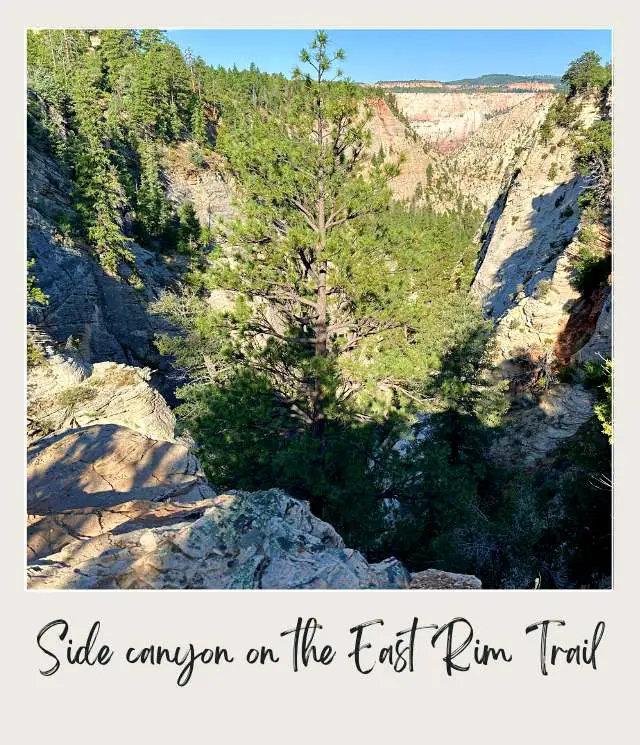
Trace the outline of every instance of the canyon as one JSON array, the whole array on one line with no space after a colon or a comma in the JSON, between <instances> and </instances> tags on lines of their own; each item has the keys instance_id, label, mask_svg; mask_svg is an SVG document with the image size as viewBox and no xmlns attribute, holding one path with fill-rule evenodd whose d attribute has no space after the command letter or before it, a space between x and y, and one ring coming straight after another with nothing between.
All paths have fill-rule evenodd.
<instances>
[{"instance_id":1,"label":"canyon","mask_svg":"<svg viewBox=\"0 0 640 745\"><path fill-rule=\"evenodd\" d=\"M65 235L53 215L72 214L70 179L49 154L29 145L27 161L28 199L28 256L36 260L38 282L49 304L28 306L28 340L41 353L41 363L28 372L28 586L34 588L480 588L478 578L431 569L411 573L395 558L371 563L358 551L347 548L335 529L312 514L308 505L278 489L216 494L207 480L188 437L175 435L174 390L182 381L153 343L159 333L171 332L170 324L151 308L164 289L179 287L189 267L181 257L167 257L133 243L142 288L112 279L100 268L86 245ZM611 284L585 297L572 280L582 222L579 200L588 183L576 168L571 140L560 127L545 142L539 132L555 96L551 84L510 83L519 90L456 90L453 84L417 81L379 83L376 87L392 89L398 115L384 97L369 96L371 151L403 155L402 171L390 181L396 200L448 209L465 199L487 216L478 241L478 261L471 291L494 326L493 361L510 388L513 401L504 439L497 447L501 458L537 464L593 417L594 394L580 381L551 380L537 395L526 384L558 360L566 365L595 361L611 353ZM201 225L235 216L233 177L215 155L194 169L184 144L163 149L163 165L170 200L192 200ZM582 115L586 127L603 115L598 106L586 100ZM602 225L602 241L610 250L610 230ZM443 88L436 93L411 89L423 87Z\"/></svg>"}]
</instances>

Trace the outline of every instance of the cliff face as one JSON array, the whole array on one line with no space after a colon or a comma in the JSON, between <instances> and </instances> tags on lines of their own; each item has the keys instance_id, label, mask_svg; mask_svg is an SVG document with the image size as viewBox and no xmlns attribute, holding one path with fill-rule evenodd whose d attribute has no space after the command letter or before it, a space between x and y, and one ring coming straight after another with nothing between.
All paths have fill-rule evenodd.
<instances>
[{"instance_id":1,"label":"cliff face","mask_svg":"<svg viewBox=\"0 0 640 745\"><path fill-rule=\"evenodd\" d=\"M200 224L210 228L218 218L227 219L236 215L233 205L234 193L233 182L222 159L214 155L202 158L201 164L196 166L191 159L188 143L181 143L165 150L163 161L168 196L177 208L184 201L193 202Z\"/></svg>"},{"instance_id":2,"label":"cliff face","mask_svg":"<svg viewBox=\"0 0 640 745\"><path fill-rule=\"evenodd\" d=\"M159 372L163 380L171 373L169 361L158 353L154 343L156 335L170 330L165 320L149 311L149 307L165 288L176 288L190 265L187 257L164 255L131 242L141 286L135 287L124 279L112 277L103 270L86 244L66 232L60 224L74 217L71 201L73 182L53 158L31 146L27 152L27 256L35 261L33 269L38 285L49 298L47 305L30 305L27 320L59 344L69 343L79 349L89 363L105 361L151 367ZM220 217L227 218L233 215L233 188L220 161L215 158L206 159L198 168L190 161L187 144L164 152L163 169L168 195L176 206L186 200L193 201L201 225L210 226Z\"/></svg>"},{"instance_id":3,"label":"cliff face","mask_svg":"<svg viewBox=\"0 0 640 745\"><path fill-rule=\"evenodd\" d=\"M391 185L395 198L400 200L411 199L414 195L418 184L425 184L427 179L427 169L430 163L438 167L438 161L434 154L426 154L424 146L417 138L412 138L406 127L393 113L385 101L381 99L369 99L368 103L372 112L372 118L369 124L372 139L371 144L372 153L378 153L382 149L386 155L396 156L402 153L405 159L400 174L391 181Z\"/></svg>"},{"instance_id":4,"label":"cliff face","mask_svg":"<svg viewBox=\"0 0 640 745\"><path fill-rule=\"evenodd\" d=\"M459 92L448 91L440 93L398 92L395 95L399 107L410 121L412 127L425 141L441 152L452 152L466 142L472 135L495 117L503 115L530 98L535 96L534 92L525 93L480 91L476 92Z\"/></svg>"},{"instance_id":5,"label":"cliff face","mask_svg":"<svg viewBox=\"0 0 640 745\"><path fill-rule=\"evenodd\" d=\"M513 405L507 434L499 453L533 461L547 455L560 442L573 435L593 414L594 395L579 382L559 383L556 370L611 355L611 287L603 287L584 296L577 288L575 265L580 251L581 209L577 200L588 184L574 166L575 152L570 133L558 127L547 142L542 141L540 128L554 99L550 93L537 90L530 93L461 92L423 93L395 91L398 104L420 137L415 142L384 102L376 102L372 129L375 147L382 145L386 152L405 152L407 160L402 174L393 184L397 197L410 198L418 185L427 187L426 168L431 169L433 184L428 192L435 207L446 210L462 197L483 208L487 215L479 243L477 271L471 291L483 306L486 316L495 322L495 362L504 378L510 381ZM590 98L580 102L580 122L585 129L602 115L600 106ZM601 226L599 242L609 250L610 230Z\"/></svg>"},{"instance_id":6,"label":"cliff face","mask_svg":"<svg viewBox=\"0 0 640 745\"><path fill-rule=\"evenodd\" d=\"M497 204L508 188L514 174L522 164L533 143L537 130L544 119L552 99L547 94L539 94L526 97L506 112L488 119L468 139L460 148L445 160L455 174L460 187L465 193L469 194L490 213L498 206Z\"/></svg>"},{"instance_id":7,"label":"cliff face","mask_svg":"<svg viewBox=\"0 0 640 745\"><path fill-rule=\"evenodd\" d=\"M156 298L163 287L174 286L184 268L169 263L157 253L146 250L134 243L132 248L144 287L140 289L106 274L83 242L66 235L60 225L60 218L73 216L70 199L73 184L53 159L30 147L27 159L28 204L27 209L27 256L35 261L34 270L39 286L50 299L46 306L29 306L28 320L49 335L54 342L65 343L70 340L81 349L86 360L162 366L163 362L153 345L154 335L166 327L162 319L149 315L147 305Z\"/></svg>"},{"instance_id":8,"label":"cliff face","mask_svg":"<svg viewBox=\"0 0 640 745\"><path fill-rule=\"evenodd\" d=\"M547 454L562 440L573 435L593 414L593 395L578 382L568 384L558 383L555 377L557 368L611 354L611 294L609 286L584 295L577 289L575 265L580 249L581 209L577 200L588 183L575 169L573 148L565 130L556 130L549 142L543 143L534 128L530 134L530 144L523 152L490 219L481 262L471 290L482 304L487 316L495 320L495 361L504 376L511 381L515 405L510 422L511 428L500 448L502 454L511 450L516 455L525 449L527 459L532 461ZM598 111L591 102L585 102L582 113L583 124L587 126L598 118ZM611 239L604 227L600 239L605 242ZM531 388L543 391L538 397L530 397Z\"/></svg>"}]
</instances>

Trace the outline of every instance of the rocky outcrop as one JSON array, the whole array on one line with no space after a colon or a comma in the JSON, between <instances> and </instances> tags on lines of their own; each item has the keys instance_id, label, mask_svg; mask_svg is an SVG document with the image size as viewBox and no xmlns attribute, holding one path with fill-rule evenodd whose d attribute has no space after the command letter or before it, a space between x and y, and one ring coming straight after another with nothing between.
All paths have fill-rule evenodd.
<instances>
[{"instance_id":1,"label":"rocky outcrop","mask_svg":"<svg viewBox=\"0 0 640 745\"><path fill-rule=\"evenodd\" d=\"M175 286L187 265L183 260L174 261L132 243L131 247L136 257L136 267L144 287L138 289L124 280L113 277L106 273L95 259L89 247L81 241L66 234L58 223L73 214L70 205L72 183L52 158L29 147L27 162L28 205L27 210L27 256L35 261L33 271L38 285L50 299L47 305L30 305L27 319L61 345L71 339L79 346L88 362L110 361L122 363L148 365L161 369L168 368L168 361L159 355L154 345L155 334L168 330L166 321L147 312L149 304L157 298L163 288Z\"/></svg>"},{"instance_id":2,"label":"rocky outcrop","mask_svg":"<svg viewBox=\"0 0 640 745\"><path fill-rule=\"evenodd\" d=\"M599 353L611 355L610 294L602 291L583 298L575 282L575 262L580 250L580 209L578 198L587 186L586 180L575 171L573 146L566 131L558 128L549 142L543 142L534 131L530 145L522 155L494 216L471 292L482 304L487 316L495 320L495 341L493 357L503 376L511 381L514 407L507 421L507 433L496 449L496 453L533 462L544 456L563 440L574 435L593 414L594 396L580 384L558 384L555 378L559 366L591 359ZM596 107L587 101L582 107L581 120L587 127L598 115Z\"/></svg>"},{"instance_id":3,"label":"rocky outcrop","mask_svg":"<svg viewBox=\"0 0 640 745\"><path fill-rule=\"evenodd\" d=\"M518 403L505 422L505 436L499 439L494 446L493 455L502 460L520 460L525 463L532 464L544 457L564 441L576 434L583 424L593 416L594 397L582 384L556 384L546 391L538 398L532 398Z\"/></svg>"},{"instance_id":4,"label":"rocky outcrop","mask_svg":"<svg viewBox=\"0 0 640 745\"><path fill-rule=\"evenodd\" d=\"M585 187L584 179L576 174L573 165L573 154L568 143L545 145L539 144L528 153L512 183L483 261L474 281L472 291L482 302L488 316L499 319L509 310L541 293L535 287L543 280L550 280L557 271L563 290L557 303L562 307L568 300L577 299L578 293L571 289L568 279L569 267L558 267L559 260L565 257L567 247L571 244L579 219L578 197ZM539 302L549 301L546 292Z\"/></svg>"},{"instance_id":5,"label":"rocky outcrop","mask_svg":"<svg viewBox=\"0 0 640 745\"><path fill-rule=\"evenodd\" d=\"M606 295L597 319L596 325L592 335L588 342L572 355L571 362L575 364L579 364L591 361L602 362L603 358L611 355L612 343L612 295L610 290Z\"/></svg>"},{"instance_id":6,"label":"rocky outcrop","mask_svg":"<svg viewBox=\"0 0 640 745\"><path fill-rule=\"evenodd\" d=\"M234 190L233 181L228 169L218 154L200 155L201 160L198 164L194 163L191 154L192 143L180 143L165 150L163 164L168 197L176 208L184 201L193 202L200 224L211 228L219 218L228 219L236 214L233 206Z\"/></svg>"},{"instance_id":7,"label":"rocky outcrop","mask_svg":"<svg viewBox=\"0 0 640 745\"><path fill-rule=\"evenodd\" d=\"M206 481L196 458L183 445L153 440L127 428L110 425L94 425L43 438L28 450L28 584L30 588L287 588L367 588L478 587L479 579L437 573L426 582L422 575L412 575L394 558L370 565L360 552L347 548L332 526L312 515L308 505L276 489L254 493L238 492L216 495Z\"/></svg>"},{"instance_id":8,"label":"rocky outcrop","mask_svg":"<svg viewBox=\"0 0 640 745\"><path fill-rule=\"evenodd\" d=\"M545 117L553 97L547 94L537 94L525 97L509 109L487 119L477 128L461 146L447 157L446 162L449 169L460 185L461 190L491 213L496 203L504 200L506 191L513 181L513 174L521 169L534 143L537 131Z\"/></svg>"},{"instance_id":9,"label":"rocky outcrop","mask_svg":"<svg viewBox=\"0 0 640 745\"><path fill-rule=\"evenodd\" d=\"M425 152L424 143L410 132L405 125L393 113L385 101L377 98L372 98L367 101L371 112L371 119L367 125L371 136L370 152L377 154L382 150L386 156L394 158L402 154L404 160L402 164L400 174L389 181L395 198L399 200L408 200L413 198L419 183L421 188L428 186L427 170L430 165L435 175L441 172L440 161L436 153ZM443 205L448 207L448 201Z\"/></svg>"},{"instance_id":10,"label":"rocky outcrop","mask_svg":"<svg viewBox=\"0 0 640 745\"><path fill-rule=\"evenodd\" d=\"M147 368L137 368L111 362L87 364L74 349L56 349L45 342L43 362L29 369L27 388L27 416L29 441L74 427L82 427L92 424L116 424L129 427L148 437L170 441L174 439L175 417L160 393L149 385L151 371Z\"/></svg>"},{"instance_id":11,"label":"rocky outcrop","mask_svg":"<svg viewBox=\"0 0 640 745\"><path fill-rule=\"evenodd\" d=\"M196 501L212 493L205 480L198 461L183 444L154 440L130 429L112 424L73 429L41 439L28 449L28 489L27 506L30 514L53 514L69 509L88 508L107 508L126 501L145 499L151 501L184 499L188 501Z\"/></svg>"}]
</instances>

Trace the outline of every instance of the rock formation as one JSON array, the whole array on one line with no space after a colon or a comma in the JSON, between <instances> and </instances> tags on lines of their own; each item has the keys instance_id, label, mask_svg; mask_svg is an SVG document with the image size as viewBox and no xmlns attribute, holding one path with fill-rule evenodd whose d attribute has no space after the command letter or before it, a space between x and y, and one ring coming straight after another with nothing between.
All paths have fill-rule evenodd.
<instances>
[{"instance_id":1,"label":"rock formation","mask_svg":"<svg viewBox=\"0 0 640 745\"><path fill-rule=\"evenodd\" d=\"M434 146L442 153L452 152L465 142L488 121L497 116L502 115L536 94L530 93L498 92L456 92L452 91L425 93L407 91L395 93L399 107L408 118L414 131L429 144Z\"/></svg>"},{"instance_id":2,"label":"rock formation","mask_svg":"<svg viewBox=\"0 0 640 745\"><path fill-rule=\"evenodd\" d=\"M594 358L597 353L611 355L610 293L601 292L584 299L575 285L573 265L579 250L580 195L588 183L575 169L573 148L566 132L559 129L544 143L534 127L502 194L489 214L489 225L472 291L482 304L487 316L495 320L495 362L512 385L512 391L517 395L537 380L543 384L539 398L529 395L517 396L508 423L507 434L495 450L503 455L522 456L532 462L544 456L563 440L573 435L593 414L594 396L578 382L567 384L553 383L553 368L557 362L566 365ZM598 110L588 100L583 107L582 121L587 126L598 117Z\"/></svg>"},{"instance_id":3,"label":"rock formation","mask_svg":"<svg viewBox=\"0 0 640 745\"><path fill-rule=\"evenodd\" d=\"M46 306L29 306L28 320L49 335L55 342L64 344L70 339L81 348L86 360L162 366L162 361L153 344L155 334L165 329L167 324L160 318L151 316L147 311L148 304L158 296L161 288L174 286L182 268L172 266L160 255L133 244L138 269L145 287L141 289L107 275L95 260L89 248L80 241L66 236L58 225L61 217L71 215L70 198L72 183L53 159L29 147L27 162L28 205L27 210L27 251L29 259L35 259L34 271L40 287L50 299Z\"/></svg>"},{"instance_id":4,"label":"rock formation","mask_svg":"<svg viewBox=\"0 0 640 745\"><path fill-rule=\"evenodd\" d=\"M112 425L94 425L43 438L28 451L28 584L30 588L336 588L347 589L370 588L479 587L479 580L457 575L413 576L394 558L370 565L358 551L347 548L333 527L312 515L308 505L276 489L255 493L235 492L215 496L204 477L197 461L184 445L153 440L129 429Z\"/></svg>"},{"instance_id":5,"label":"rock formation","mask_svg":"<svg viewBox=\"0 0 640 745\"><path fill-rule=\"evenodd\" d=\"M443 581L465 583L456 576L415 580L395 558L369 565L361 553L347 548L333 527L312 515L308 505L278 491L216 495L186 441L175 441L173 414L160 394L148 384L149 370L113 363L85 363L75 349L57 348L43 333L33 333L33 341L44 349L44 360L30 370L28 388L28 536L29 588L144 588L180 587L185 588L295 588L408 588L441 587Z\"/></svg>"},{"instance_id":6,"label":"rock formation","mask_svg":"<svg viewBox=\"0 0 640 745\"><path fill-rule=\"evenodd\" d=\"M111 362L85 364L74 350L61 349L55 352L51 346L45 345L46 355L42 363L30 368L27 386L28 439L34 440L44 435L61 432L72 427L111 423L127 426L149 437L173 441L175 418L161 394L149 385L151 371L147 368L138 368Z\"/></svg>"},{"instance_id":7,"label":"rock formation","mask_svg":"<svg viewBox=\"0 0 640 745\"><path fill-rule=\"evenodd\" d=\"M232 180L222 160L216 156L202 157L202 162L198 167L193 163L190 153L190 144L181 143L171 148L166 148L164 156L164 171L167 181L167 189L168 197L176 207L186 200L193 202L200 224L211 227L218 218L229 218L235 215L233 205L234 189Z\"/></svg>"},{"instance_id":8,"label":"rock formation","mask_svg":"<svg viewBox=\"0 0 640 745\"><path fill-rule=\"evenodd\" d=\"M70 340L77 344L88 362L107 361L146 366L168 373L170 364L157 351L154 344L155 336L170 329L165 320L149 311L150 304L157 299L163 289L175 288L189 266L188 258L180 256L168 257L130 242L142 286L137 287L108 275L98 264L88 246L81 241L66 234L59 223L74 216L71 206L72 181L55 160L34 147L29 147L27 153L27 238L28 258L35 259L34 271L39 286L50 299L46 306L29 306L28 320L58 343L63 344ZM219 163L213 158L206 160L198 170L190 163L187 144L165 152L164 165L169 197L177 204L187 199L193 202L202 225L213 224L217 217L231 217L233 190Z\"/></svg>"},{"instance_id":9,"label":"rock formation","mask_svg":"<svg viewBox=\"0 0 640 745\"><path fill-rule=\"evenodd\" d=\"M427 179L426 172L430 163L434 164L434 169L439 169L436 155L425 153L424 146L417 138L413 139L405 126L393 113L385 101L376 97L368 100L372 113L372 118L369 124L369 128L372 138L371 147L372 153L377 153L382 149L386 155L397 156L402 154L404 158L401 173L390 181L396 199L411 199L414 195L418 184L426 184Z\"/></svg>"}]
</instances>

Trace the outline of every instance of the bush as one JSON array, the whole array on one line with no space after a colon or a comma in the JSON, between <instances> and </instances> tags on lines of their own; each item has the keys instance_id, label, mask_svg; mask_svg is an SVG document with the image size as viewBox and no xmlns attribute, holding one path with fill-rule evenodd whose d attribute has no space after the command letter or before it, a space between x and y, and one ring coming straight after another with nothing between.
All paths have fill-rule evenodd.
<instances>
[{"instance_id":1,"label":"bush","mask_svg":"<svg viewBox=\"0 0 640 745\"><path fill-rule=\"evenodd\" d=\"M35 276L29 272L35 263L35 259L32 259L27 262L27 304L31 303L41 305L47 305L49 298L36 284L37 281Z\"/></svg>"},{"instance_id":2,"label":"bush","mask_svg":"<svg viewBox=\"0 0 640 745\"><path fill-rule=\"evenodd\" d=\"M96 390L87 386L77 386L65 389L58 394L56 400L59 405L68 408L74 408L78 405L94 399L97 394Z\"/></svg>"},{"instance_id":3,"label":"bush","mask_svg":"<svg viewBox=\"0 0 640 745\"><path fill-rule=\"evenodd\" d=\"M536 299L541 300L548 295L551 288L551 279L541 279L535 287L533 295Z\"/></svg>"},{"instance_id":4,"label":"bush","mask_svg":"<svg viewBox=\"0 0 640 745\"><path fill-rule=\"evenodd\" d=\"M200 239L201 229L193 203L189 201L185 201L180 206L178 212L179 223L178 227L177 250L182 253L192 254L197 251L200 245Z\"/></svg>"},{"instance_id":5,"label":"bush","mask_svg":"<svg viewBox=\"0 0 640 745\"><path fill-rule=\"evenodd\" d=\"M534 290L533 295L536 299L542 299L547 296L551 288L551 284L552 284L550 279L541 279L536 285Z\"/></svg>"},{"instance_id":6,"label":"bush","mask_svg":"<svg viewBox=\"0 0 640 745\"><path fill-rule=\"evenodd\" d=\"M27 341L26 353L27 367L28 369L44 363L45 361L45 356L41 348L30 340Z\"/></svg>"},{"instance_id":7,"label":"bush","mask_svg":"<svg viewBox=\"0 0 640 745\"><path fill-rule=\"evenodd\" d=\"M548 179L552 181L556 178L558 172L557 165L556 163L553 163L550 168L548 172Z\"/></svg>"},{"instance_id":8,"label":"bush","mask_svg":"<svg viewBox=\"0 0 640 745\"><path fill-rule=\"evenodd\" d=\"M580 246L578 257L573 265L574 275L572 281L573 285L583 296L587 296L606 282L611 272L611 254L603 255L596 251L588 245L584 244Z\"/></svg>"},{"instance_id":9,"label":"bush","mask_svg":"<svg viewBox=\"0 0 640 745\"><path fill-rule=\"evenodd\" d=\"M540 129L540 136L542 144L546 146L551 139L553 131L553 124L547 115Z\"/></svg>"},{"instance_id":10,"label":"bush","mask_svg":"<svg viewBox=\"0 0 640 745\"><path fill-rule=\"evenodd\" d=\"M594 411L601 424L603 433L607 436L609 443L613 444L612 413L612 385L613 363L612 359L606 359L602 365L602 370L601 399L594 407Z\"/></svg>"},{"instance_id":11,"label":"bush","mask_svg":"<svg viewBox=\"0 0 640 745\"><path fill-rule=\"evenodd\" d=\"M189 145L189 157L191 162L196 168L201 169L205 166L205 157L200 147L197 144L193 143Z\"/></svg>"}]
</instances>

